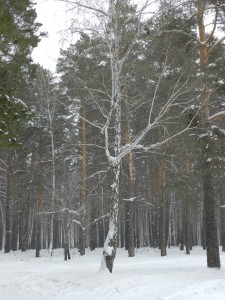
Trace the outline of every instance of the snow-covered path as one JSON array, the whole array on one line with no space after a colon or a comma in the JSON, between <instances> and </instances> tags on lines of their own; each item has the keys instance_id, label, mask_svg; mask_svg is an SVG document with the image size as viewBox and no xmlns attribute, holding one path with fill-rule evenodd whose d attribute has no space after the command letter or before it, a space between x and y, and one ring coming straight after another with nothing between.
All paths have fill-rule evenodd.
<instances>
[{"instance_id":1,"label":"snow-covered path","mask_svg":"<svg viewBox=\"0 0 225 300\"><path fill-rule=\"evenodd\" d=\"M221 258L222 268L219 270L206 268L206 262L205 251L198 247L193 249L190 256L186 255L177 248L169 249L167 257L161 258L157 250L151 249L143 249L139 250L135 258L128 258L127 254L124 250L118 249L118 255L116 259L113 274L105 273L98 273L101 259L102 250L97 250L93 252L87 251L86 257L79 257L78 253L72 250L72 260L67 262L63 261L63 251L59 250L55 251L53 258L49 259L47 252L41 251L42 257L37 259L34 256L34 251L28 251L24 253L18 252L12 252L8 254L0 253L0 300L95 300L188 300L225 300L225 253L221 253Z\"/></svg>"}]
</instances>

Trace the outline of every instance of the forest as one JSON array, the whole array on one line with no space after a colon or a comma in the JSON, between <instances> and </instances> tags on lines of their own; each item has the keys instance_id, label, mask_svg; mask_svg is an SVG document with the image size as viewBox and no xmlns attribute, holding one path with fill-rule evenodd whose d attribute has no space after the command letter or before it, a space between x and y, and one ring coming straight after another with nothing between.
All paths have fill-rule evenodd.
<instances>
[{"instance_id":1,"label":"forest","mask_svg":"<svg viewBox=\"0 0 225 300\"><path fill-rule=\"evenodd\" d=\"M225 252L225 186L224 182L225 142L225 6L224 0L174 0L142 1L118 0L101 1L83 0L63 0L74 13L69 30L78 37L75 43L61 51L55 74L32 61L31 56L32 51L47 33L41 31L41 25L36 20L35 3L31 0L0 0L0 236L0 248L6 253L11 251L35 249L36 257L41 256L42 249L49 249L49 255L54 255L54 249L64 248L65 260L70 259L70 249L77 248L82 257L87 249L103 248L102 269L112 270L118 248L126 248L129 257L135 256L136 249L143 247L159 248L161 256L166 256L168 248L176 246L190 254L193 246L202 246L208 255L206 265L210 268L220 268L220 245Z\"/></svg>"}]
</instances>

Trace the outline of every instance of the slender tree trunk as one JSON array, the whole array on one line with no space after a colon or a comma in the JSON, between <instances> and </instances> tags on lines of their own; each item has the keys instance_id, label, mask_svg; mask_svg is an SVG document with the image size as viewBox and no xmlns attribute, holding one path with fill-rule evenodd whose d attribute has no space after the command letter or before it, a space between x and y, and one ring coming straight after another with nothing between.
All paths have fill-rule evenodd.
<instances>
[{"instance_id":1,"label":"slender tree trunk","mask_svg":"<svg viewBox=\"0 0 225 300\"><path fill-rule=\"evenodd\" d=\"M186 216L185 201L183 201L182 214L181 229L180 245L180 250L182 251L184 250L185 238L185 220Z\"/></svg>"},{"instance_id":2,"label":"slender tree trunk","mask_svg":"<svg viewBox=\"0 0 225 300\"><path fill-rule=\"evenodd\" d=\"M161 256L165 256L167 255L166 248L167 244L166 235L166 208L165 187L165 177L166 173L165 166L165 159L162 155L159 160L158 173L157 179L158 181L157 185L158 189L157 190L159 210L159 231L160 229L159 235L160 241L159 245L161 252ZM159 130L159 141L161 141L162 137L162 133L160 128Z\"/></svg>"},{"instance_id":3,"label":"slender tree trunk","mask_svg":"<svg viewBox=\"0 0 225 300\"><path fill-rule=\"evenodd\" d=\"M5 218L2 205L1 200L0 203L1 216L2 222L2 240L1 249L4 249L5 247L5 239L6 235L5 224Z\"/></svg>"},{"instance_id":4,"label":"slender tree trunk","mask_svg":"<svg viewBox=\"0 0 225 300\"><path fill-rule=\"evenodd\" d=\"M225 252L225 209L224 205L225 205L224 201L224 197L223 192L222 184L221 182L220 191L220 205L222 206L221 209L220 214L220 218L221 222L220 220L221 232L221 239L222 251Z\"/></svg>"},{"instance_id":5,"label":"slender tree trunk","mask_svg":"<svg viewBox=\"0 0 225 300\"><path fill-rule=\"evenodd\" d=\"M128 251L128 257L135 257L135 252L134 229L134 212L133 189L133 161L132 154L131 152L125 156L123 162L124 188L124 195L127 201L125 203L125 226L126 232L125 230L126 235L125 239L126 243L126 248ZM131 137L129 121L128 93L127 88L127 82L125 82L124 97L124 118L123 139L125 145L131 143Z\"/></svg>"},{"instance_id":6,"label":"slender tree trunk","mask_svg":"<svg viewBox=\"0 0 225 300\"><path fill-rule=\"evenodd\" d=\"M42 221L42 217L40 213L42 210L42 203L43 193L42 178L44 170L43 159L43 143L41 134L40 133L39 156L39 181L37 197L37 205L36 224L36 257L40 257L41 243L41 239Z\"/></svg>"},{"instance_id":7,"label":"slender tree trunk","mask_svg":"<svg viewBox=\"0 0 225 300\"><path fill-rule=\"evenodd\" d=\"M66 262L68 258L69 259L71 259L69 248L69 234L70 218L69 214L65 213L64 218L64 258Z\"/></svg>"},{"instance_id":8,"label":"slender tree trunk","mask_svg":"<svg viewBox=\"0 0 225 300\"><path fill-rule=\"evenodd\" d=\"M12 208L12 225L11 244L11 248L14 252L15 251L17 250L17 246L18 224L18 202L17 198L18 192L18 185L17 176L19 175L14 172L11 173L14 173L13 180L13 192L12 199L13 203Z\"/></svg>"},{"instance_id":9,"label":"slender tree trunk","mask_svg":"<svg viewBox=\"0 0 225 300\"><path fill-rule=\"evenodd\" d=\"M139 214L139 204L140 203L136 202L134 208L135 213L134 214L134 224L135 228L134 232L135 238L135 245L138 250L140 247L140 242L139 225L139 219L140 221ZM135 169L135 194L138 200L139 194L139 165L138 160L136 160Z\"/></svg>"},{"instance_id":10,"label":"slender tree trunk","mask_svg":"<svg viewBox=\"0 0 225 300\"><path fill-rule=\"evenodd\" d=\"M4 248L5 253L6 253L10 252L11 246L11 212L10 208L11 200L11 163L12 159L11 157L11 153L9 153L7 154L6 163L7 164L6 171L7 186L6 191L6 198L5 217L5 250Z\"/></svg>"},{"instance_id":11,"label":"slender tree trunk","mask_svg":"<svg viewBox=\"0 0 225 300\"><path fill-rule=\"evenodd\" d=\"M159 213L160 221L160 244L161 256L165 256L167 255L166 250L167 241L166 240L166 212L165 193L165 163L164 158L161 158L160 160L158 174L158 185L159 189L158 190L159 199L160 215Z\"/></svg>"},{"instance_id":12,"label":"slender tree trunk","mask_svg":"<svg viewBox=\"0 0 225 300\"><path fill-rule=\"evenodd\" d=\"M190 199L188 191L189 187L189 184L187 184L186 189L187 191L185 197L185 234L185 238L186 254L190 254L191 244L191 206ZM186 159L186 173L188 181L189 181L190 176L191 172L191 162L189 149L187 150ZM189 141L187 147L189 148ZM188 139L189 140L189 136Z\"/></svg>"},{"instance_id":13,"label":"slender tree trunk","mask_svg":"<svg viewBox=\"0 0 225 300\"><path fill-rule=\"evenodd\" d=\"M52 194L51 205L50 205L52 210L54 210L55 206L55 202L56 186L56 175L55 156L55 145L53 127L53 116L48 102L48 110L49 124L51 143L51 147L52 165ZM51 214L50 219L50 235L49 246L49 250L51 257L53 254L53 247L54 229L54 214Z\"/></svg>"},{"instance_id":14,"label":"slender tree trunk","mask_svg":"<svg viewBox=\"0 0 225 300\"><path fill-rule=\"evenodd\" d=\"M86 233L84 229L86 214L86 113L84 103L82 105L82 152L81 157L82 155L81 180L81 197L80 201L81 215L81 225L79 228L79 251L81 256L85 255L85 254Z\"/></svg>"},{"instance_id":15,"label":"slender tree trunk","mask_svg":"<svg viewBox=\"0 0 225 300\"><path fill-rule=\"evenodd\" d=\"M190 236L191 234L190 229L191 231L190 224L190 206L189 199L186 195L186 203L185 207L186 205L185 214L185 242L186 250L186 254L190 254L191 246L191 236Z\"/></svg>"}]
</instances>

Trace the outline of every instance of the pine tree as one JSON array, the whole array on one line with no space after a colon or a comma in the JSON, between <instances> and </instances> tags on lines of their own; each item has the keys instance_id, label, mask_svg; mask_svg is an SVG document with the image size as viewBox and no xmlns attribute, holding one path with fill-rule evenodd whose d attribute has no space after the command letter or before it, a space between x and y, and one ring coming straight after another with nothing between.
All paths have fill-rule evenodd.
<instances>
[{"instance_id":1,"label":"pine tree","mask_svg":"<svg viewBox=\"0 0 225 300\"><path fill-rule=\"evenodd\" d=\"M207 257L207 263L208 267L220 267L219 249L216 216L216 201L214 189L215 179L214 172L215 166L214 159L218 150L217 141L220 137L220 129L214 123L218 124L223 119L225 114L221 110L218 96L215 87L217 81L216 77L220 74L219 68L215 68L214 73L210 65L217 65L217 59L215 54L221 46L221 44L225 37L220 39L216 38L216 31L219 26L220 21L224 18L224 8L221 1L211 1L204 0L200 1L184 1L184 7L183 11L186 11L189 20L192 24L192 31L187 31L185 27L181 28L172 27L165 31L174 35L184 36L189 39L188 44L193 46L193 52L192 61L196 61L197 68L195 72L195 77L200 89L196 103L196 109L193 115L189 113L192 119L192 125L197 128L197 133L201 142L198 160L203 164L201 170L204 195L204 218L206 239ZM209 11L213 19L212 26L207 33L206 29L206 19ZM174 12L179 14L179 9L177 9L177 3L174 2ZM214 97L213 102L212 106L212 97Z\"/></svg>"},{"instance_id":2,"label":"pine tree","mask_svg":"<svg viewBox=\"0 0 225 300\"><path fill-rule=\"evenodd\" d=\"M27 112L28 111L26 105L20 100L24 95L24 89L26 85L26 80L34 67L32 66L31 53L32 49L37 46L40 36L37 32L41 24L35 22L36 14L33 2L29 0L23 0L19 1L13 0L6 0L4 1L0 1L0 96L1 110L0 112L2 119L0 126L0 147L7 147L11 145L15 145L15 142L19 126L25 121Z\"/></svg>"}]
</instances>

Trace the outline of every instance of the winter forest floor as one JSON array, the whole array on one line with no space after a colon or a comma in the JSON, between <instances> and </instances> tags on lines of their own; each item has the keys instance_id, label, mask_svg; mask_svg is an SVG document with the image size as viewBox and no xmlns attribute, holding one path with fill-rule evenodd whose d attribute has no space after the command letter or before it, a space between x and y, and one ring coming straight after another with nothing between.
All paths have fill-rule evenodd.
<instances>
[{"instance_id":1,"label":"winter forest floor","mask_svg":"<svg viewBox=\"0 0 225 300\"><path fill-rule=\"evenodd\" d=\"M206 268L206 253L199 247L195 247L189 256L177 248L168 249L168 257L160 257L159 250L146 248L138 250L135 258L128 258L127 253L123 250L119 249L115 263L113 274L105 273L98 273L101 260L102 250L98 249L92 252L88 251L84 257L80 257L76 250L71 251L72 257L71 261L63 261L63 250L55 250L53 257L50 259L46 250L41 251L42 258L34 258L35 252L31 250L23 253L18 251L7 254L0 252L0 300L101 300L197 300L225 300L225 253L221 253L221 261L222 267L220 270Z\"/></svg>"}]
</instances>

